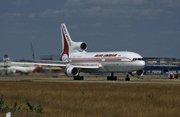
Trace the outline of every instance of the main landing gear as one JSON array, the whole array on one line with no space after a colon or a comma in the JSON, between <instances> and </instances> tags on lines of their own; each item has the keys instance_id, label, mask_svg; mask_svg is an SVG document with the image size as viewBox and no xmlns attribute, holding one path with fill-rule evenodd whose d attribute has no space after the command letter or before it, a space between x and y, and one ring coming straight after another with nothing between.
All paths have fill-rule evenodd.
<instances>
[{"instance_id":1,"label":"main landing gear","mask_svg":"<svg viewBox=\"0 0 180 117\"><path fill-rule=\"evenodd\" d=\"M114 76L114 73L111 73L111 76L107 76L107 80L110 81L108 80L112 81L112 80L116 81L117 80L117 76Z\"/></svg>"},{"instance_id":2,"label":"main landing gear","mask_svg":"<svg viewBox=\"0 0 180 117\"><path fill-rule=\"evenodd\" d=\"M74 76L74 80L84 80L84 77L83 76L79 76L79 74L76 76Z\"/></svg>"},{"instance_id":3,"label":"main landing gear","mask_svg":"<svg viewBox=\"0 0 180 117\"><path fill-rule=\"evenodd\" d=\"M111 73L111 76L107 76L107 80L110 81L116 81L117 80L117 76L114 76L114 73ZM84 76L80 76L79 74L76 76L74 76L74 80L84 80ZM127 74L125 78L126 81L130 81L129 75Z\"/></svg>"},{"instance_id":4,"label":"main landing gear","mask_svg":"<svg viewBox=\"0 0 180 117\"><path fill-rule=\"evenodd\" d=\"M107 80L110 81L114 81L112 80L116 81L117 80L117 76L114 76L114 73L111 73L111 76L107 76ZM130 81L129 75L127 74L125 78L126 81Z\"/></svg>"}]
</instances>

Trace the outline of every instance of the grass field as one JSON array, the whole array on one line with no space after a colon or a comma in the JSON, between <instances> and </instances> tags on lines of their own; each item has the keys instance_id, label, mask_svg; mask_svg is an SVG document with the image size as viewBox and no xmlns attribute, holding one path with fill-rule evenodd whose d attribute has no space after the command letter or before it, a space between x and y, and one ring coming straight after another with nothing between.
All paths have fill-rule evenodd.
<instances>
[{"instance_id":1,"label":"grass field","mask_svg":"<svg viewBox=\"0 0 180 117\"><path fill-rule=\"evenodd\" d=\"M75 82L42 82L20 81L0 81L0 94L1 98L0 103L0 116L5 117L5 112L12 111L12 117L76 117L137 117L176 117L180 116L180 86L171 84L153 84L123 83L97 83Z\"/></svg>"}]
</instances>

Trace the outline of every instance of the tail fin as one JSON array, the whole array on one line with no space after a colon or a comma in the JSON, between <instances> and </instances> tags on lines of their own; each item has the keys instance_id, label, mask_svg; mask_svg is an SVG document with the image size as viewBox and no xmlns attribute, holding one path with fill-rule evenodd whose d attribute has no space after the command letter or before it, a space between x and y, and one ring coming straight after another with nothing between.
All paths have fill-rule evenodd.
<instances>
[{"instance_id":1,"label":"tail fin","mask_svg":"<svg viewBox=\"0 0 180 117\"><path fill-rule=\"evenodd\" d=\"M33 70L32 72L36 72L42 69L43 69L43 65L37 65Z\"/></svg>"},{"instance_id":2,"label":"tail fin","mask_svg":"<svg viewBox=\"0 0 180 117\"><path fill-rule=\"evenodd\" d=\"M67 54L69 57L69 48L71 45L71 41L72 41L68 31L65 24L61 24L61 29L62 43L62 54L60 55L65 54Z\"/></svg>"},{"instance_id":3,"label":"tail fin","mask_svg":"<svg viewBox=\"0 0 180 117\"><path fill-rule=\"evenodd\" d=\"M72 40L67 29L65 24L63 24L65 23L61 24L61 33L62 43L62 47L61 60L64 61L68 61L69 59L70 54L72 53L83 52L87 47L86 43L80 42L76 42L72 41Z\"/></svg>"},{"instance_id":4,"label":"tail fin","mask_svg":"<svg viewBox=\"0 0 180 117\"><path fill-rule=\"evenodd\" d=\"M65 23L61 24L61 32L62 46L62 50L61 57L62 61L68 61L69 55L69 51L71 44L72 41L68 31L65 24L63 24Z\"/></svg>"}]
</instances>

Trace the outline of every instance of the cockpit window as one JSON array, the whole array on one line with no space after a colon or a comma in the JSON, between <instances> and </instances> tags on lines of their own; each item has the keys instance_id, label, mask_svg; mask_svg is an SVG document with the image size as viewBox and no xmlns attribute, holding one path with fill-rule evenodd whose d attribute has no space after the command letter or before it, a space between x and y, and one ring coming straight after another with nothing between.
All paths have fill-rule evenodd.
<instances>
[{"instance_id":1,"label":"cockpit window","mask_svg":"<svg viewBox=\"0 0 180 117\"><path fill-rule=\"evenodd\" d=\"M143 58L133 58L133 61L139 60L143 60Z\"/></svg>"}]
</instances>

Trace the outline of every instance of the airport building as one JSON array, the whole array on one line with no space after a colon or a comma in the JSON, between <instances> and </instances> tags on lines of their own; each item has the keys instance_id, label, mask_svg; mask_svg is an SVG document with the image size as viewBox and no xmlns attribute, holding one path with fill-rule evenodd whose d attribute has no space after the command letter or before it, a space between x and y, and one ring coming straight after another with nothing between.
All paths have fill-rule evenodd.
<instances>
[{"instance_id":1,"label":"airport building","mask_svg":"<svg viewBox=\"0 0 180 117\"><path fill-rule=\"evenodd\" d=\"M144 57L145 62L146 60L146 65L144 69L146 75L147 74L161 74L165 76L168 76L170 78L174 78L178 77L178 74L180 74L180 59L172 58L164 58L148 57Z\"/></svg>"}]
</instances>

